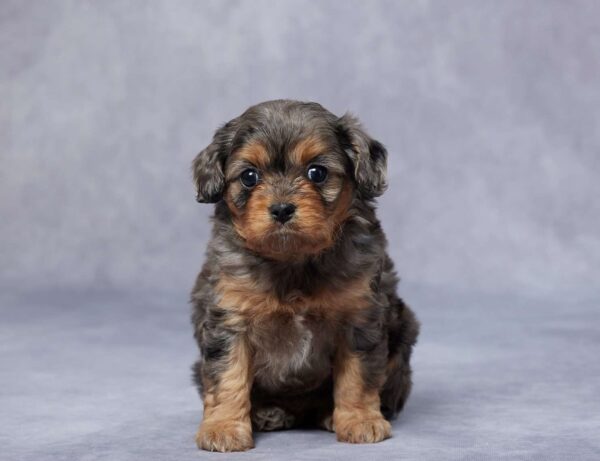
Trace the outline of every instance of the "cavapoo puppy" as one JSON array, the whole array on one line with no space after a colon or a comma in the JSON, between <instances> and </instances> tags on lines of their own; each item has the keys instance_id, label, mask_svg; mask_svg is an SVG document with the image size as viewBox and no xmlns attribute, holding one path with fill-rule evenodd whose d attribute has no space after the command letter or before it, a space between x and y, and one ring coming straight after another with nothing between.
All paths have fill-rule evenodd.
<instances>
[{"instance_id":1,"label":"cavapoo puppy","mask_svg":"<svg viewBox=\"0 0 600 461\"><path fill-rule=\"evenodd\" d=\"M194 334L202 355L194 367L194 376L204 402L204 416L196 437L198 447L213 451L241 451L254 447L252 429L266 431L296 427L319 427L335 432L339 441L355 443L376 443L391 436L390 420L401 410L411 389L410 353L418 335L418 324L413 313L396 294L397 277L386 249L386 239L375 213L374 199L386 190L386 151L382 144L368 136L353 115L336 116L316 103L279 100L257 104L216 131L212 142L192 161L198 203L215 203L212 234L204 264L192 292Z\"/></svg>"}]
</instances>

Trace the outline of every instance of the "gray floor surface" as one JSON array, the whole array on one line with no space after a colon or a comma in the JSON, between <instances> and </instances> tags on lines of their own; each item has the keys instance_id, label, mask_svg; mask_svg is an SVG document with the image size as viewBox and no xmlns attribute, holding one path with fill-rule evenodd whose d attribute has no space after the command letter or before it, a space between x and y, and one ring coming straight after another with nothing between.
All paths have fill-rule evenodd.
<instances>
[{"instance_id":1,"label":"gray floor surface","mask_svg":"<svg viewBox=\"0 0 600 461\"><path fill-rule=\"evenodd\" d=\"M201 405L191 381L189 368L196 355L185 296L112 293L39 293L20 296L1 296L2 322L0 326L0 409L0 460L89 460L300 459L399 459L404 460L455 459L600 460L600 316L596 302L567 303L563 300L529 300L500 296L475 297L413 289L404 292L422 322L422 333L414 356L415 388L405 410L394 424L394 438L371 446L355 446L337 443L332 434L320 431L293 431L257 434L255 449L248 453L223 455L197 451L192 437L201 418Z\"/></svg>"}]
</instances>

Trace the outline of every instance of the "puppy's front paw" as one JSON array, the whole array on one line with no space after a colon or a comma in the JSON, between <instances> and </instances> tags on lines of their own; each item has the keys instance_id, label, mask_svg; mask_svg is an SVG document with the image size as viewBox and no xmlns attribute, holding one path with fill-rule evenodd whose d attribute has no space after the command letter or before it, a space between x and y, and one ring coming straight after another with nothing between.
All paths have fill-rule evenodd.
<instances>
[{"instance_id":1,"label":"puppy's front paw","mask_svg":"<svg viewBox=\"0 0 600 461\"><path fill-rule=\"evenodd\" d=\"M338 441L352 443L375 443L391 437L391 424L380 415L375 417L371 416L364 420L359 414L348 417L341 417L335 418L335 430Z\"/></svg>"},{"instance_id":2,"label":"puppy's front paw","mask_svg":"<svg viewBox=\"0 0 600 461\"><path fill-rule=\"evenodd\" d=\"M196 442L199 448L210 451L226 452L237 451L245 451L254 447L250 422L236 421L209 421L203 421L196 435Z\"/></svg>"}]
</instances>

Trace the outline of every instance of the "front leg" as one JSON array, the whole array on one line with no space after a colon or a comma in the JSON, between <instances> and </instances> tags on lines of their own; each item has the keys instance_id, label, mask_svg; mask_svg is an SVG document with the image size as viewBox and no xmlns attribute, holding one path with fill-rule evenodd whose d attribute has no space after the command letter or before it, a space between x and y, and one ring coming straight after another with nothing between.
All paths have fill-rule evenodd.
<instances>
[{"instance_id":1,"label":"front leg","mask_svg":"<svg viewBox=\"0 0 600 461\"><path fill-rule=\"evenodd\" d=\"M352 349L346 341L342 341L335 358L334 367L334 401L333 426L338 440L343 442L358 443L372 443L381 441L391 436L391 425L383 416L380 409L380 391L385 379L385 362L381 362L385 352L381 344L369 351Z\"/></svg>"},{"instance_id":2,"label":"front leg","mask_svg":"<svg viewBox=\"0 0 600 461\"><path fill-rule=\"evenodd\" d=\"M196 436L196 440L198 447L206 450L223 452L236 451L244 451L253 447L252 429L250 416L251 364L250 352L243 336L239 335L233 338L223 356L216 359L210 359L205 362L202 371L202 377L204 393L204 417Z\"/></svg>"}]
</instances>

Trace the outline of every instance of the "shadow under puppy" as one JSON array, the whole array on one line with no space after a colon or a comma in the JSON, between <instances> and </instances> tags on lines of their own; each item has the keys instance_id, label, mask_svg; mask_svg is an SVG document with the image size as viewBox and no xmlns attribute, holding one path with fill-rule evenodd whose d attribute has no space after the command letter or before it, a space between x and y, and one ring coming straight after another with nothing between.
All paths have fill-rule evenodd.
<instances>
[{"instance_id":1,"label":"shadow under puppy","mask_svg":"<svg viewBox=\"0 0 600 461\"><path fill-rule=\"evenodd\" d=\"M317 426L335 432L339 441L358 443L378 442L392 435L389 420L401 410L411 388L410 355L418 334L418 323L411 311L396 294L397 277L386 251L386 239L374 211L374 199L386 189L386 149L365 133L355 118L349 115L337 117L316 103L281 100L257 104L216 131L213 142L196 157L192 165L200 203L215 203L214 226L204 266L192 291L193 314L192 320L201 355L193 370L204 402L204 417L195 439L200 448L216 451L237 451L253 448L252 429L273 430L301 426Z\"/></svg>"}]
</instances>

